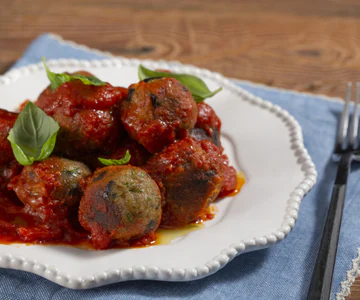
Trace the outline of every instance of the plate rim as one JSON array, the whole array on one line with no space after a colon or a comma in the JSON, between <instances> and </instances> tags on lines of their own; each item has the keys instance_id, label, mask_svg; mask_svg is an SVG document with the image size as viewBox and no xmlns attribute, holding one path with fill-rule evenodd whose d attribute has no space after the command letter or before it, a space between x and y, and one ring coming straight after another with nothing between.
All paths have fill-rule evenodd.
<instances>
[{"instance_id":1,"label":"plate rim","mask_svg":"<svg viewBox=\"0 0 360 300\"><path fill-rule=\"evenodd\" d=\"M6 253L0 253L0 267L27 271L41 276L62 286L74 289L87 289L122 281L135 280L187 281L200 279L215 273L237 256L243 253L266 248L284 239L293 228L297 219L300 203L303 198L316 183L317 173L314 163L304 145L301 127L294 117L281 107L259 97L255 96L241 88L219 73L174 61L129 59L121 57L113 57L99 60L58 59L47 62L50 67L61 67L98 68L115 67L119 68L127 66L135 67L141 63L151 68L170 69L175 72L191 73L200 77L213 80L221 86L240 96L243 100L270 112L283 121L284 125L288 128L291 148L300 165L301 171L304 176L302 180L290 194L281 226L276 231L263 236L231 244L206 264L189 268L159 268L152 266L136 266L129 268L119 268L87 276L72 276L60 271L56 268L36 261ZM22 77L45 69L40 61L39 63L13 69L0 77L0 85L9 85Z\"/></svg>"}]
</instances>

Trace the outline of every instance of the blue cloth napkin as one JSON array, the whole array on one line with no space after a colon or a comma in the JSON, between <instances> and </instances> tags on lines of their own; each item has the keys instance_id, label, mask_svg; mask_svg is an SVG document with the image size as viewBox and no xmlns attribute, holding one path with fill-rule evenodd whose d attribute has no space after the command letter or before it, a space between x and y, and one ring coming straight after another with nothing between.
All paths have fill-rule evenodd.
<instances>
[{"instance_id":1,"label":"blue cloth napkin","mask_svg":"<svg viewBox=\"0 0 360 300\"><path fill-rule=\"evenodd\" d=\"M305 198L301 204L298 220L294 229L285 240L268 249L240 255L216 274L197 281L176 283L170 282L142 281L124 282L89 290L78 291L65 288L30 273L5 269L0 269L0 291L1 299L78 299L148 299L154 297L164 299L186 298L191 299L277 299L305 299L309 285L316 256L336 171L336 166L331 159L338 116L342 109L342 103L327 100L323 97L275 89L244 82L237 82L237 84L251 93L279 105L289 111L299 122L303 129L305 144L317 168L319 174L317 184ZM349 183L333 283L332 300L340 290L340 283L346 279L347 270L351 269L352 261L357 255L357 248L360 244L360 184L360 168L354 168ZM48 59L62 58L97 59L104 58L105 54L80 47L62 41L52 35L44 34L34 41L13 67L18 67L39 62L44 55Z\"/></svg>"}]
</instances>

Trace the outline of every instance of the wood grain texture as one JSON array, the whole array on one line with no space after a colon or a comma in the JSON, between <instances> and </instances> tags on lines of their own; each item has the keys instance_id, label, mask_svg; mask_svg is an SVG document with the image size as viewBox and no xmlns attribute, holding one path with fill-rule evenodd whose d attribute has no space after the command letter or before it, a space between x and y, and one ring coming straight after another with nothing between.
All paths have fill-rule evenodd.
<instances>
[{"instance_id":1,"label":"wood grain texture","mask_svg":"<svg viewBox=\"0 0 360 300\"><path fill-rule=\"evenodd\" d=\"M176 60L217 71L229 77L234 77L278 87L342 97L345 91L345 82L360 80L360 2L356 0L266 0L248 1L224 0L218 1L194 0L176 1L156 0L128 1L106 0L71 0L54 1L42 0L0 0L0 74L14 63L34 38L44 32L53 32L67 39L118 55L129 57ZM360 299L360 279L352 286L352 295L347 299Z\"/></svg>"},{"instance_id":2,"label":"wood grain texture","mask_svg":"<svg viewBox=\"0 0 360 300\"><path fill-rule=\"evenodd\" d=\"M39 1L0 0L3 8L0 12L0 71L4 71L18 58L29 43L38 35L44 32L54 32L68 39L119 55L130 57L177 60L220 72L230 77L236 77L274 86L343 97L345 81L360 79L360 19L360 3L355 0L331 0L323 1L301 0L215 1L188 0L175 3L166 0L140 1L99 1L65 0L56 2L43 0Z\"/></svg>"}]
</instances>

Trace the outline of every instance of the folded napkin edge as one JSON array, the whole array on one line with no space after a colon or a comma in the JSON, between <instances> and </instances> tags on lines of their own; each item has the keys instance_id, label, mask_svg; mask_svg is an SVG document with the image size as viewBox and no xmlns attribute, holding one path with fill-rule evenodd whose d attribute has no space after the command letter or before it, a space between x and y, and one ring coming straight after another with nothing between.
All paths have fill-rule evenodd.
<instances>
[{"instance_id":1,"label":"folded napkin edge","mask_svg":"<svg viewBox=\"0 0 360 300\"><path fill-rule=\"evenodd\" d=\"M360 273L360 248L358 248L358 255L352 261L352 268L347 271L346 273L345 280L341 282L337 292L336 295L336 299L341 299L345 300L345 296L346 298L351 292L351 288L357 277Z\"/></svg>"}]
</instances>

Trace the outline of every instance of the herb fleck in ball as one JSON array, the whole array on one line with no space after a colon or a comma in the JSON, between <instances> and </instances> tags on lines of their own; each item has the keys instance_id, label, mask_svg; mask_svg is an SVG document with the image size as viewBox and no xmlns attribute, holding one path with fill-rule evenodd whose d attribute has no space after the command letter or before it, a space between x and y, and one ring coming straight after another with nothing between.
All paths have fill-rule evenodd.
<instances>
[{"instance_id":1,"label":"herb fleck in ball","mask_svg":"<svg viewBox=\"0 0 360 300\"><path fill-rule=\"evenodd\" d=\"M136 84L130 85L127 99L121 102L120 115L123 124L130 137L144 146L151 154L160 151L166 146L172 143L177 139L186 137L195 124L197 119L198 110L197 105L190 91L181 83L175 79L171 78L160 78L155 79L147 79Z\"/></svg>"},{"instance_id":2,"label":"herb fleck in ball","mask_svg":"<svg viewBox=\"0 0 360 300\"><path fill-rule=\"evenodd\" d=\"M91 233L92 244L99 249L104 249L108 247L113 240L117 240L121 243L127 242L131 239L141 237L146 234L154 232L159 225L161 217L161 195L158 187L152 178L142 169L127 165L122 166L109 166L96 170L87 186L83 197L80 202L79 215L80 224Z\"/></svg>"}]
</instances>

